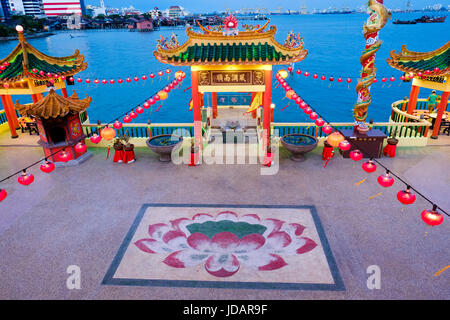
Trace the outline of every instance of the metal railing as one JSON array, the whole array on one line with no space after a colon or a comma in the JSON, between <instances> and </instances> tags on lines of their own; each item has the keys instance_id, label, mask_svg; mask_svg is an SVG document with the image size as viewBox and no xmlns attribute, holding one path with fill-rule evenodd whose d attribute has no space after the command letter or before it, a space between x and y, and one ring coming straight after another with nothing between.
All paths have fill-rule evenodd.
<instances>
[{"instance_id":1,"label":"metal railing","mask_svg":"<svg viewBox=\"0 0 450 320\"><path fill-rule=\"evenodd\" d=\"M172 124L162 123L156 123L154 124L123 124L122 128L118 130L118 136L127 135L131 138L149 138L150 136L154 136L164 134L172 134L174 133L178 135L189 136L194 136L194 123L176 123ZM99 134L99 129L105 125L91 124L82 124L83 133L89 137L95 134Z\"/></svg>"}]
</instances>

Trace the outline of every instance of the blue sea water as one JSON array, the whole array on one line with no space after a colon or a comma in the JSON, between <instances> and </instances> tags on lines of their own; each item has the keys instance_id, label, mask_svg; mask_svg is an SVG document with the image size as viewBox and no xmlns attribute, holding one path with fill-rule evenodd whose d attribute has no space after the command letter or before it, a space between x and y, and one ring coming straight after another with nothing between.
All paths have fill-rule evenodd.
<instances>
[{"instance_id":1,"label":"blue sea water","mask_svg":"<svg viewBox=\"0 0 450 320\"><path fill-rule=\"evenodd\" d=\"M305 60L295 64L295 68L310 72L310 77L294 75L289 81L294 89L320 113L331 121L353 121L352 109L356 99L355 85L361 68L359 59L364 47L364 39L362 33L362 25L369 15L363 14L350 14L348 15L331 15L271 16L271 24L277 27L276 39L283 43L289 31L300 32L304 38L305 48L309 53ZM81 31L69 33L64 32L45 38L28 40L32 45L46 54L54 56L66 56L72 54L76 48L80 50L88 64L88 69L78 75L83 78L114 79L146 75L166 69L168 66L157 61L153 55L156 45L156 40L161 36L169 36L173 31L183 44L187 37L184 28L162 28L158 31L147 33L120 31ZM376 57L376 66L378 70L378 79L394 76L397 80L392 84L388 82L383 85L380 81L372 86L372 104L369 108L368 118L377 121L387 121L390 113L391 103L409 95L410 84L399 81L400 72L390 67L386 62L391 50L399 51L404 43L412 51L431 51L445 44L449 39L449 20L444 23L405 25L393 25L391 19L379 35L383 43ZM160 82L158 76L153 80L119 84L77 84L68 88L75 89L80 98L87 94L92 97L93 101L88 111L91 121L109 121L138 104L166 85L168 76L163 76ZM192 112L188 112L191 91L183 91L190 86L189 67L180 68L189 75L183 83L182 90L173 90L157 112L147 110L134 121L145 122L150 118L153 123L172 122L192 122ZM273 102L276 106L275 122L303 122L310 120L293 102L281 112L290 100L283 99L285 90L273 88ZM312 79L314 74L345 78L352 77L354 81L348 86L346 82L340 83ZM6 57L18 42L11 41L0 44L0 57ZM393 19L410 19L420 17L419 13L393 14ZM427 97L430 91L423 88L419 97ZM31 97L19 97L21 103L31 102ZM179 68L170 66L173 75ZM240 23L262 23L253 21L240 21ZM287 66L276 66L274 71L283 68ZM160 107L158 102L153 109Z\"/></svg>"}]
</instances>

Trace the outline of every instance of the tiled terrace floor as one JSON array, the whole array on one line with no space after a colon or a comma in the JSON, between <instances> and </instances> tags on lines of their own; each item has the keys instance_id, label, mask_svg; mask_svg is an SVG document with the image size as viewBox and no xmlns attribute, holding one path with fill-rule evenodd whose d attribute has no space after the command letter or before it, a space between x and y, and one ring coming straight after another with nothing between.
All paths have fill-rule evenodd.
<instances>
[{"instance_id":1,"label":"tiled terrace floor","mask_svg":"<svg viewBox=\"0 0 450 320\"><path fill-rule=\"evenodd\" d=\"M403 208L396 199L396 192L405 187L397 181L392 188L382 190L376 181L377 174L369 175L360 169L360 164L337 156L323 169L320 147L311 153L303 163L292 162L284 150L281 155L279 173L271 176L261 176L259 165L203 165L195 168L159 162L156 154L144 148L136 150L137 161L130 165L117 165L106 159L106 149L91 149L95 156L79 167L60 168L50 175L42 174L37 167L32 170L37 181L25 188L12 179L0 186L8 190L9 197L0 204L0 299L9 299L276 299L448 299L450 295L450 269L436 277L434 273L450 264L450 219L446 218L441 226L433 228L427 226L420 220L420 212L430 206L420 197L413 206ZM101 282L116 253L143 203L177 203L315 205L347 290L338 292L191 288L103 286ZM425 194L450 211L450 148L444 145L421 148L399 148L396 159L383 158L383 162L405 177ZM10 140L7 133L0 135L0 178L5 176L42 157L42 150L34 145L37 138L22 134L18 140ZM66 267L77 264L81 269L81 290L67 290L66 285ZM381 269L381 290L368 290L366 284L368 275L365 270L371 265L378 265ZM354 185L364 178L368 179L358 186ZM381 196L368 199L381 191Z\"/></svg>"}]
</instances>

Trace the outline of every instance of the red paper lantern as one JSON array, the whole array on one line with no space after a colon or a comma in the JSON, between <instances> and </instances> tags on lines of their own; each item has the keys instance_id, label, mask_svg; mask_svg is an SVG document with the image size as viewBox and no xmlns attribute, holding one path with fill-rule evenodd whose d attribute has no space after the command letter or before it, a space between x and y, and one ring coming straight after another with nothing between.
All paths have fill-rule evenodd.
<instances>
[{"instance_id":1,"label":"red paper lantern","mask_svg":"<svg viewBox=\"0 0 450 320\"><path fill-rule=\"evenodd\" d=\"M37 69L33 68L32 71L33 73L37 73L39 71ZM2 70L3 70L3 69L2 68Z\"/></svg>"},{"instance_id":2,"label":"red paper lantern","mask_svg":"<svg viewBox=\"0 0 450 320\"><path fill-rule=\"evenodd\" d=\"M386 76L385 78L384 76L381 80L382 82L386 82L387 80Z\"/></svg>"},{"instance_id":3,"label":"red paper lantern","mask_svg":"<svg viewBox=\"0 0 450 320\"><path fill-rule=\"evenodd\" d=\"M90 141L95 144L98 144L101 140L102 139L100 135L99 137L99 135L95 133L96 134L94 134L90 137Z\"/></svg>"},{"instance_id":4,"label":"red paper lantern","mask_svg":"<svg viewBox=\"0 0 450 320\"><path fill-rule=\"evenodd\" d=\"M431 71L430 70L426 70L425 73L426 75L430 75L431 73Z\"/></svg>"},{"instance_id":5,"label":"red paper lantern","mask_svg":"<svg viewBox=\"0 0 450 320\"><path fill-rule=\"evenodd\" d=\"M343 80L340 76L337 80L340 84Z\"/></svg>"},{"instance_id":6,"label":"red paper lantern","mask_svg":"<svg viewBox=\"0 0 450 320\"><path fill-rule=\"evenodd\" d=\"M373 83L377 83L378 82L377 78L374 78L373 81Z\"/></svg>"},{"instance_id":7,"label":"red paper lantern","mask_svg":"<svg viewBox=\"0 0 450 320\"><path fill-rule=\"evenodd\" d=\"M61 77L61 80L65 80L66 78L63 74ZM72 80L70 81L73 81L73 77L71 77Z\"/></svg>"},{"instance_id":8,"label":"red paper lantern","mask_svg":"<svg viewBox=\"0 0 450 320\"><path fill-rule=\"evenodd\" d=\"M6 68L4 65L1 65L0 68L0 70L4 71Z\"/></svg>"},{"instance_id":9,"label":"red paper lantern","mask_svg":"<svg viewBox=\"0 0 450 320\"><path fill-rule=\"evenodd\" d=\"M335 81L334 80L334 77L330 77L329 80L331 82Z\"/></svg>"},{"instance_id":10,"label":"red paper lantern","mask_svg":"<svg viewBox=\"0 0 450 320\"><path fill-rule=\"evenodd\" d=\"M390 187L394 184L394 180L390 175L388 170L385 174L379 176L377 180L380 185L384 187Z\"/></svg>"},{"instance_id":11,"label":"red paper lantern","mask_svg":"<svg viewBox=\"0 0 450 320\"><path fill-rule=\"evenodd\" d=\"M433 71L436 73L437 73L441 70L437 67L436 68L435 67Z\"/></svg>"},{"instance_id":12,"label":"red paper lantern","mask_svg":"<svg viewBox=\"0 0 450 320\"><path fill-rule=\"evenodd\" d=\"M145 75L143 75L142 78L142 80L147 80L147 76Z\"/></svg>"},{"instance_id":13,"label":"red paper lantern","mask_svg":"<svg viewBox=\"0 0 450 320\"><path fill-rule=\"evenodd\" d=\"M159 71L158 74L159 76L163 76L164 73L161 71Z\"/></svg>"},{"instance_id":14,"label":"red paper lantern","mask_svg":"<svg viewBox=\"0 0 450 320\"><path fill-rule=\"evenodd\" d=\"M324 125L325 122L324 121L322 118L320 118L316 120L315 123L316 125L320 127Z\"/></svg>"},{"instance_id":15,"label":"red paper lantern","mask_svg":"<svg viewBox=\"0 0 450 320\"><path fill-rule=\"evenodd\" d=\"M287 68L288 72L292 72L293 71L293 67L291 66L290 66Z\"/></svg>"},{"instance_id":16,"label":"red paper lantern","mask_svg":"<svg viewBox=\"0 0 450 320\"><path fill-rule=\"evenodd\" d=\"M114 128L118 130L122 128L123 124L117 120L116 120L114 124L113 125Z\"/></svg>"},{"instance_id":17,"label":"red paper lantern","mask_svg":"<svg viewBox=\"0 0 450 320\"><path fill-rule=\"evenodd\" d=\"M6 190L2 189L0 189L0 202L4 200L7 196L7 194Z\"/></svg>"},{"instance_id":18,"label":"red paper lantern","mask_svg":"<svg viewBox=\"0 0 450 320\"><path fill-rule=\"evenodd\" d=\"M397 193L397 199L403 204L408 205L414 203L416 199L416 196L411 192L410 187L408 185L406 190L402 190Z\"/></svg>"},{"instance_id":19,"label":"red paper lantern","mask_svg":"<svg viewBox=\"0 0 450 320\"><path fill-rule=\"evenodd\" d=\"M314 120L318 119L318 114L316 112L312 112L311 114L310 112L309 118L314 121Z\"/></svg>"},{"instance_id":20,"label":"red paper lantern","mask_svg":"<svg viewBox=\"0 0 450 320\"><path fill-rule=\"evenodd\" d=\"M391 76L389 80L392 82L396 81L395 80L395 77L392 76L392 78Z\"/></svg>"},{"instance_id":21,"label":"red paper lantern","mask_svg":"<svg viewBox=\"0 0 450 320\"><path fill-rule=\"evenodd\" d=\"M307 77L309 76L309 72L304 72L304 76Z\"/></svg>"},{"instance_id":22,"label":"red paper lantern","mask_svg":"<svg viewBox=\"0 0 450 320\"><path fill-rule=\"evenodd\" d=\"M166 86L164 89L165 92L169 93L171 91L170 87Z\"/></svg>"},{"instance_id":23,"label":"red paper lantern","mask_svg":"<svg viewBox=\"0 0 450 320\"><path fill-rule=\"evenodd\" d=\"M55 168L55 164L47 160L46 160L41 164L40 169L41 171L45 173L51 173Z\"/></svg>"},{"instance_id":24,"label":"red paper lantern","mask_svg":"<svg viewBox=\"0 0 450 320\"><path fill-rule=\"evenodd\" d=\"M155 104L155 100L152 98L151 97L148 101L148 102L150 105L154 105Z\"/></svg>"},{"instance_id":25,"label":"red paper lantern","mask_svg":"<svg viewBox=\"0 0 450 320\"><path fill-rule=\"evenodd\" d=\"M166 73L169 74L171 73L171 70L170 69L166 69Z\"/></svg>"},{"instance_id":26,"label":"red paper lantern","mask_svg":"<svg viewBox=\"0 0 450 320\"><path fill-rule=\"evenodd\" d=\"M110 81L110 84L114 84L115 82L115 80L114 79L110 79L109 83Z\"/></svg>"},{"instance_id":27,"label":"red paper lantern","mask_svg":"<svg viewBox=\"0 0 450 320\"><path fill-rule=\"evenodd\" d=\"M155 78L155 74L152 73L149 75L151 79L154 79Z\"/></svg>"},{"instance_id":28,"label":"red paper lantern","mask_svg":"<svg viewBox=\"0 0 450 320\"><path fill-rule=\"evenodd\" d=\"M327 125L322 128L323 133L327 134L326 135L330 134L333 130L333 128L331 126Z\"/></svg>"},{"instance_id":29,"label":"red paper lantern","mask_svg":"<svg viewBox=\"0 0 450 320\"><path fill-rule=\"evenodd\" d=\"M326 80L326 79L325 75L322 75L321 78L322 81Z\"/></svg>"},{"instance_id":30,"label":"red paper lantern","mask_svg":"<svg viewBox=\"0 0 450 320\"><path fill-rule=\"evenodd\" d=\"M400 75L400 80L403 81L405 80L405 76L403 74L401 77Z\"/></svg>"},{"instance_id":31,"label":"red paper lantern","mask_svg":"<svg viewBox=\"0 0 450 320\"><path fill-rule=\"evenodd\" d=\"M423 73L422 72L418 72L417 75L418 77L422 77L423 75Z\"/></svg>"},{"instance_id":32,"label":"red paper lantern","mask_svg":"<svg viewBox=\"0 0 450 320\"><path fill-rule=\"evenodd\" d=\"M55 79L59 78L59 75L58 74L54 74L53 76Z\"/></svg>"},{"instance_id":33,"label":"red paper lantern","mask_svg":"<svg viewBox=\"0 0 450 320\"><path fill-rule=\"evenodd\" d=\"M359 150L355 150L351 151L349 155L352 160L357 161L361 160L363 157L363 155L361 151Z\"/></svg>"},{"instance_id":34,"label":"red paper lantern","mask_svg":"<svg viewBox=\"0 0 450 320\"><path fill-rule=\"evenodd\" d=\"M138 106L136 109L136 113L141 114L145 111L144 110L141 106Z\"/></svg>"},{"instance_id":35,"label":"red paper lantern","mask_svg":"<svg viewBox=\"0 0 450 320\"><path fill-rule=\"evenodd\" d=\"M312 108L310 108L309 106L304 109L304 113L308 115L312 113L313 112Z\"/></svg>"},{"instance_id":36,"label":"red paper lantern","mask_svg":"<svg viewBox=\"0 0 450 320\"><path fill-rule=\"evenodd\" d=\"M83 81L81 78L77 78L77 82L80 83Z\"/></svg>"},{"instance_id":37,"label":"red paper lantern","mask_svg":"<svg viewBox=\"0 0 450 320\"><path fill-rule=\"evenodd\" d=\"M362 164L362 168L365 172L370 173L375 172L377 169L377 167L375 163L371 160L367 161Z\"/></svg>"},{"instance_id":38,"label":"red paper lantern","mask_svg":"<svg viewBox=\"0 0 450 320\"><path fill-rule=\"evenodd\" d=\"M299 105L304 101L299 97L297 96L296 100L295 98L295 103Z\"/></svg>"},{"instance_id":39,"label":"red paper lantern","mask_svg":"<svg viewBox=\"0 0 450 320\"><path fill-rule=\"evenodd\" d=\"M120 84L124 83L123 82L123 81L120 77L118 80L119 85Z\"/></svg>"},{"instance_id":40,"label":"red paper lantern","mask_svg":"<svg viewBox=\"0 0 450 320\"><path fill-rule=\"evenodd\" d=\"M74 148L76 152L80 153L84 153L87 149L87 147L84 143L80 142L76 144Z\"/></svg>"},{"instance_id":41,"label":"red paper lantern","mask_svg":"<svg viewBox=\"0 0 450 320\"><path fill-rule=\"evenodd\" d=\"M297 69L296 73L299 75L303 72L299 69Z\"/></svg>"},{"instance_id":42,"label":"red paper lantern","mask_svg":"<svg viewBox=\"0 0 450 320\"><path fill-rule=\"evenodd\" d=\"M107 84L107 80L105 79L103 79L102 82L103 84Z\"/></svg>"},{"instance_id":43,"label":"red paper lantern","mask_svg":"<svg viewBox=\"0 0 450 320\"><path fill-rule=\"evenodd\" d=\"M98 78L97 80L96 78L94 81L95 84L98 84L99 82Z\"/></svg>"},{"instance_id":44,"label":"red paper lantern","mask_svg":"<svg viewBox=\"0 0 450 320\"><path fill-rule=\"evenodd\" d=\"M47 77L51 77L52 75L49 71L46 75Z\"/></svg>"},{"instance_id":45,"label":"red paper lantern","mask_svg":"<svg viewBox=\"0 0 450 320\"><path fill-rule=\"evenodd\" d=\"M436 226L440 225L443 221L443 216L439 213L437 211L437 206L435 205L433 205L433 209L431 210L423 210L421 214L421 217L423 221L427 224L431 226Z\"/></svg>"},{"instance_id":46,"label":"red paper lantern","mask_svg":"<svg viewBox=\"0 0 450 320\"><path fill-rule=\"evenodd\" d=\"M351 78L347 78L346 82L349 83L353 82L352 81L352 79Z\"/></svg>"},{"instance_id":47,"label":"red paper lantern","mask_svg":"<svg viewBox=\"0 0 450 320\"><path fill-rule=\"evenodd\" d=\"M133 119L135 119L137 117L137 113L133 111L132 110L129 114L129 116Z\"/></svg>"},{"instance_id":48,"label":"red paper lantern","mask_svg":"<svg viewBox=\"0 0 450 320\"><path fill-rule=\"evenodd\" d=\"M147 101L143 103L143 107L144 109L148 109L150 106L150 105Z\"/></svg>"},{"instance_id":49,"label":"red paper lantern","mask_svg":"<svg viewBox=\"0 0 450 320\"><path fill-rule=\"evenodd\" d=\"M131 78L127 77L129 78L126 78L126 82L129 83L131 82Z\"/></svg>"},{"instance_id":50,"label":"red paper lantern","mask_svg":"<svg viewBox=\"0 0 450 320\"><path fill-rule=\"evenodd\" d=\"M159 95L157 94L152 98L156 101L159 101L161 99Z\"/></svg>"},{"instance_id":51,"label":"red paper lantern","mask_svg":"<svg viewBox=\"0 0 450 320\"><path fill-rule=\"evenodd\" d=\"M172 81L172 83L174 86L178 85L178 80L176 79Z\"/></svg>"},{"instance_id":52,"label":"red paper lantern","mask_svg":"<svg viewBox=\"0 0 450 320\"><path fill-rule=\"evenodd\" d=\"M46 73L42 70L40 71L39 72L40 75L44 75Z\"/></svg>"},{"instance_id":53,"label":"red paper lantern","mask_svg":"<svg viewBox=\"0 0 450 320\"><path fill-rule=\"evenodd\" d=\"M25 169L22 174L18 177L18 182L22 185L26 186L29 185L34 182L34 175L30 173L26 173Z\"/></svg>"},{"instance_id":54,"label":"red paper lantern","mask_svg":"<svg viewBox=\"0 0 450 320\"><path fill-rule=\"evenodd\" d=\"M87 84L91 83L91 81L88 77L85 81Z\"/></svg>"},{"instance_id":55,"label":"red paper lantern","mask_svg":"<svg viewBox=\"0 0 450 320\"><path fill-rule=\"evenodd\" d=\"M343 151L347 151L350 150L351 146L351 144L346 140L344 140L339 143L339 149Z\"/></svg>"},{"instance_id":56,"label":"red paper lantern","mask_svg":"<svg viewBox=\"0 0 450 320\"><path fill-rule=\"evenodd\" d=\"M291 96L291 98L292 100L296 100L298 97L298 95L294 92Z\"/></svg>"},{"instance_id":57,"label":"red paper lantern","mask_svg":"<svg viewBox=\"0 0 450 320\"><path fill-rule=\"evenodd\" d=\"M125 115L123 118L123 122L128 123L132 121L132 119L129 115Z\"/></svg>"},{"instance_id":58,"label":"red paper lantern","mask_svg":"<svg viewBox=\"0 0 450 320\"><path fill-rule=\"evenodd\" d=\"M71 160L71 156L68 152L63 149L63 151L59 152L58 155L58 159L64 162L67 162Z\"/></svg>"},{"instance_id":59,"label":"red paper lantern","mask_svg":"<svg viewBox=\"0 0 450 320\"><path fill-rule=\"evenodd\" d=\"M313 79L317 79L318 77L317 73L316 75L315 73L313 76Z\"/></svg>"},{"instance_id":60,"label":"red paper lantern","mask_svg":"<svg viewBox=\"0 0 450 320\"><path fill-rule=\"evenodd\" d=\"M135 82L139 81L139 77L135 76L134 79L134 81L137 81Z\"/></svg>"},{"instance_id":61,"label":"red paper lantern","mask_svg":"<svg viewBox=\"0 0 450 320\"><path fill-rule=\"evenodd\" d=\"M298 106L302 109L305 109L307 106L308 105L304 102L303 102Z\"/></svg>"}]
</instances>

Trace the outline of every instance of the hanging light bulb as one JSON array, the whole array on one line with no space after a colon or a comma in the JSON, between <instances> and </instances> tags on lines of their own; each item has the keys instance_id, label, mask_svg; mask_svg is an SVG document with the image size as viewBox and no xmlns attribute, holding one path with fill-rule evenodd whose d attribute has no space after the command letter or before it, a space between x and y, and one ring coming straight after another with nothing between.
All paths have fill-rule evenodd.
<instances>
[{"instance_id":1,"label":"hanging light bulb","mask_svg":"<svg viewBox=\"0 0 450 320\"><path fill-rule=\"evenodd\" d=\"M397 199L403 204L408 205L414 203L416 199L416 196L411 192L411 188L408 184L406 190L402 190L397 193Z\"/></svg>"},{"instance_id":2,"label":"hanging light bulb","mask_svg":"<svg viewBox=\"0 0 450 320\"><path fill-rule=\"evenodd\" d=\"M98 144L101 140L102 139L101 136L100 136L96 133L95 133L90 137L90 141L95 144Z\"/></svg>"},{"instance_id":3,"label":"hanging light bulb","mask_svg":"<svg viewBox=\"0 0 450 320\"><path fill-rule=\"evenodd\" d=\"M7 194L6 190L2 189L0 189L0 202L4 200L7 196Z\"/></svg>"},{"instance_id":4,"label":"hanging light bulb","mask_svg":"<svg viewBox=\"0 0 450 320\"><path fill-rule=\"evenodd\" d=\"M370 173L375 172L377 168L376 164L370 159L369 161L365 162L362 164L362 168L365 172Z\"/></svg>"},{"instance_id":5,"label":"hanging light bulb","mask_svg":"<svg viewBox=\"0 0 450 320\"><path fill-rule=\"evenodd\" d=\"M64 148L58 155L58 159L59 159L64 162L67 162L71 160L71 156Z\"/></svg>"},{"instance_id":6,"label":"hanging light bulb","mask_svg":"<svg viewBox=\"0 0 450 320\"><path fill-rule=\"evenodd\" d=\"M352 160L357 161L361 160L363 157L363 155L361 151L357 149L352 151L351 151L349 155Z\"/></svg>"},{"instance_id":7,"label":"hanging light bulb","mask_svg":"<svg viewBox=\"0 0 450 320\"><path fill-rule=\"evenodd\" d=\"M377 180L380 185L384 187L391 187L394 183L394 179L390 176L389 172L390 173L388 169L385 174L379 176Z\"/></svg>"},{"instance_id":8,"label":"hanging light bulb","mask_svg":"<svg viewBox=\"0 0 450 320\"><path fill-rule=\"evenodd\" d=\"M51 162L46 159L45 159L41 165L40 168L41 171L45 173L51 173L55 168L55 164Z\"/></svg>"},{"instance_id":9,"label":"hanging light bulb","mask_svg":"<svg viewBox=\"0 0 450 320\"><path fill-rule=\"evenodd\" d=\"M25 186L29 185L34 182L34 175L30 173L27 173L26 170L23 170L23 173L18 177L18 181L21 185L25 185Z\"/></svg>"},{"instance_id":10,"label":"hanging light bulb","mask_svg":"<svg viewBox=\"0 0 450 320\"><path fill-rule=\"evenodd\" d=\"M86 152L87 148L87 146L82 142L78 142L74 147L75 151L79 153L82 153Z\"/></svg>"},{"instance_id":11,"label":"hanging light bulb","mask_svg":"<svg viewBox=\"0 0 450 320\"><path fill-rule=\"evenodd\" d=\"M423 221L427 224L431 226L435 226L440 225L443 221L443 216L439 213L437 211L437 205L433 204L433 209L431 210L423 210L421 214L421 217Z\"/></svg>"}]
</instances>

